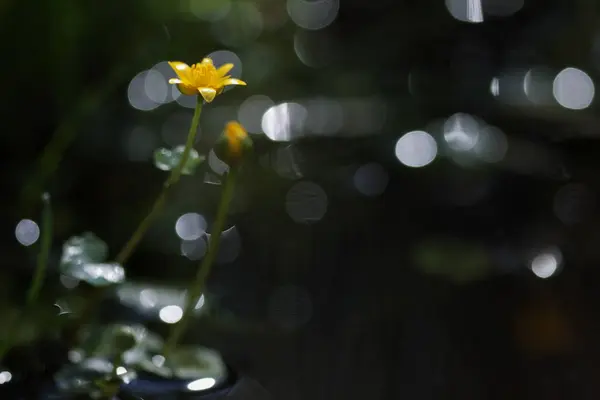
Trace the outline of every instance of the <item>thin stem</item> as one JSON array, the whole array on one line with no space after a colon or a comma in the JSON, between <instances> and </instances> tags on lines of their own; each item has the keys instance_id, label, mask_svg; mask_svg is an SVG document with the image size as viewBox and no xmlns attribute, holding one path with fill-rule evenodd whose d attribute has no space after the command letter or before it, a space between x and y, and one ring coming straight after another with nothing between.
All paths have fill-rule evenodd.
<instances>
[{"instance_id":1,"label":"thin stem","mask_svg":"<svg viewBox=\"0 0 600 400\"><path fill-rule=\"evenodd\" d=\"M168 356L175 348L179 340L186 329L192 314L203 292L206 280L209 275L215 259L218 253L222 231L223 231L231 201L233 197L238 170L238 167L232 167L226 178L221 199L218 208L216 219L212 229L207 252L198 269L195 279L188 290L182 319L176 324L172 328L163 349L163 355L168 358Z\"/></svg>"},{"instance_id":2,"label":"thin stem","mask_svg":"<svg viewBox=\"0 0 600 400\"><path fill-rule=\"evenodd\" d=\"M120 264L125 264L151 225L154 220L159 214L165 204L170 187L177 183L188 160L196 137L202 109L203 100L201 96L198 96L194 114L183 153L178 165L173 169L164 184L161 192L155 201L148 215L142 221L129 240L118 254L115 261Z\"/></svg>"},{"instance_id":3,"label":"thin stem","mask_svg":"<svg viewBox=\"0 0 600 400\"><path fill-rule=\"evenodd\" d=\"M160 193L154 202L150 211L139 225L128 241L123 247L116 257L116 262L122 265L125 264L152 224L154 220L160 213L167 199L169 193L169 189L179 181L183 170L189 158L197 134L203 103L203 98L197 95L197 102L183 153L177 166L173 169L164 183ZM94 291L84 305L79 317L66 333L66 340L71 343L75 342L77 332L93 315L93 310L98 306L107 290L106 288L99 288Z\"/></svg>"},{"instance_id":4,"label":"thin stem","mask_svg":"<svg viewBox=\"0 0 600 400\"><path fill-rule=\"evenodd\" d=\"M44 281L47 267L48 260L52 242L53 221L52 214L52 210L50 200L50 196L47 192L42 195L43 205L41 228L41 247L37 259L36 268L33 280L27 295L27 305L30 306L34 304L38 297Z\"/></svg>"}]
</instances>

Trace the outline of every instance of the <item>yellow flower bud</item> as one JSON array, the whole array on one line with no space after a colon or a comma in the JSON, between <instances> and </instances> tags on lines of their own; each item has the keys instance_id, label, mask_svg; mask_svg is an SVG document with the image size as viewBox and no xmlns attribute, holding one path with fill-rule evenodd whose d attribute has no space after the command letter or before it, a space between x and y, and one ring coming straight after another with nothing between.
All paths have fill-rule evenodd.
<instances>
[{"instance_id":1,"label":"yellow flower bud","mask_svg":"<svg viewBox=\"0 0 600 400\"><path fill-rule=\"evenodd\" d=\"M231 121L226 124L224 131L221 137L217 142L215 148L216 155L223 161L230 165L230 166L237 165L246 154L252 150L253 146L252 141L244 127L239 123L235 121Z\"/></svg>"}]
</instances>

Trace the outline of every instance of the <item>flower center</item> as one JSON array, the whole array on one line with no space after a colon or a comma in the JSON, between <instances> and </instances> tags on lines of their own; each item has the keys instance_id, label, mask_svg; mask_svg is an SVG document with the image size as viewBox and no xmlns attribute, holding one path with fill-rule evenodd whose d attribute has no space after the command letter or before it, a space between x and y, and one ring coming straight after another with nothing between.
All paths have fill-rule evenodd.
<instances>
[{"instance_id":1,"label":"flower center","mask_svg":"<svg viewBox=\"0 0 600 400\"><path fill-rule=\"evenodd\" d=\"M217 73L215 67L212 65L208 65L205 63L199 63L192 66L191 69L192 77L194 86L199 87L212 87L217 79Z\"/></svg>"}]
</instances>

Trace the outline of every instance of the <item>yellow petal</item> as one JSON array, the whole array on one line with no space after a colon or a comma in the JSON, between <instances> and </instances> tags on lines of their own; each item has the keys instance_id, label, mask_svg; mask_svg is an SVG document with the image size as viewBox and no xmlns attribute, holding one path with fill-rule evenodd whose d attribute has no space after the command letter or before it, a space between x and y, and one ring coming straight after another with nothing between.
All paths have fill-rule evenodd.
<instances>
[{"instance_id":1,"label":"yellow petal","mask_svg":"<svg viewBox=\"0 0 600 400\"><path fill-rule=\"evenodd\" d=\"M221 66L217 69L217 73L219 77L224 77L234 66L233 64L229 63L228 63Z\"/></svg>"},{"instance_id":2,"label":"yellow petal","mask_svg":"<svg viewBox=\"0 0 600 400\"><path fill-rule=\"evenodd\" d=\"M213 101L216 95L217 94L215 89L211 88L199 88L198 91L205 101L209 103Z\"/></svg>"},{"instance_id":3,"label":"yellow petal","mask_svg":"<svg viewBox=\"0 0 600 400\"><path fill-rule=\"evenodd\" d=\"M232 78L227 78L229 79L225 79L220 82L220 85L224 86L233 85L241 85L245 86L246 84L247 83L243 81L238 79Z\"/></svg>"},{"instance_id":4,"label":"yellow petal","mask_svg":"<svg viewBox=\"0 0 600 400\"><path fill-rule=\"evenodd\" d=\"M168 62L171 67L182 81L189 81L191 76L190 72L191 72L190 66L182 62L175 61L173 62Z\"/></svg>"},{"instance_id":5,"label":"yellow petal","mask_svg":"<svg viewBox=\"0 0 600 400\"><path fill-rule=\"evenodd\" d=\"M203 58L201 62L203 64L208 64L213 65L213 62L211 58Z\"/></svg>"},{"instance_id":6,"label":"yellow petal","mask_svg":"<svg viewBox=\"0 0 600 400\"><path fill-rule=\"evenodd\" d=\"M184 82L180 79L176 78L172 78L168 80L169 84L180 84Z\"/></svg>"},{"instance_id":7,"label":"yellow petal","mask_svg":"<svg viewBox=\"0 0 600 400\"><path fill-rule=\"evenodd\" d=\"M182 94L187 95L197 95L197 90L194 86L186 84L187 83L181 83L177 84L177 87Z\"/></svg>"}]
</instances>

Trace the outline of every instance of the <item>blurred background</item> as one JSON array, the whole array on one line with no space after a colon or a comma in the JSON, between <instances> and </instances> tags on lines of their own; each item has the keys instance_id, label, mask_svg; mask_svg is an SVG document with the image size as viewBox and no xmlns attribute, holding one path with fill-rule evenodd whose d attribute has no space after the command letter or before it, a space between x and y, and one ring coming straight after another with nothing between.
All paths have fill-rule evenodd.
<instances>
[{"instance_id":1,"label":"blurred background","mask_svg":"<svg viewBox=\"0 0 600 400\"><path fill-rule=\"evenodd\" d=\"M207 55L217 64L235 63L232 75L249 83L225 93L203 110L196 150L207 157L193 176L184 176L168 205L126 267L129 282L116 290L103 320L143 321L162 335L181 317L182 291L206 251L206 236L219 200L221 177L228 168L210 150L227 121L239 120L252 135L256 146L238 187L223 244L195 323L185 340L216 348L238 373L252 379L256 388L243 399L594 399L599 396L600 212L597 206L600 165L600 118L594 88L600 74L600 2L593 0L143 0L88 2L73 0L27 2L2 0L0 5L3 90L2 123L0 307L5 315L18 316L36 262L42 191L51 194L55 220L54 237L45 301L61 312L69 311L57 298L79 291L78 282L60 275L57 268L63 242L89 230L107 243L112 258L148 211L167 174L152 164L154 149L184 144L195 101L167 83L174 75L166 61L198 62Z\"/></svg>"}]
</instances>

